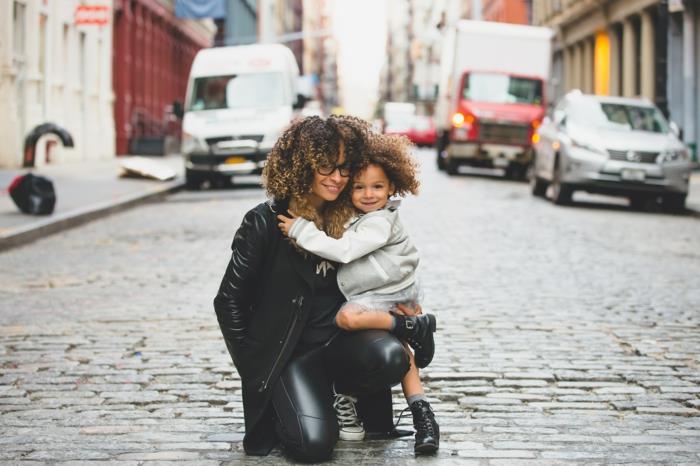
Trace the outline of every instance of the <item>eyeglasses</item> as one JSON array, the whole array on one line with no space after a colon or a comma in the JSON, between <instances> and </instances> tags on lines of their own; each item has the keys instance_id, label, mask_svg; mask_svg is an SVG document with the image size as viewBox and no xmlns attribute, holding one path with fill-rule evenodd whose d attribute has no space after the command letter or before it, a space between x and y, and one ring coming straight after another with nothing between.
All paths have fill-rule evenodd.
<instances>
[{"instance_id":1,"label":"eyeglasses","mask_svg":"<svg viewBox=\"0 0 700 466\"><path fill-rule=\"evenodd\" d=\"M318 173L325 176L329 176L333 174L337 168L341 177L350 177L350 168L349 164L345 163L341 165L329 164L323 164L317 167Z\"/></svg>"}]
</instances>

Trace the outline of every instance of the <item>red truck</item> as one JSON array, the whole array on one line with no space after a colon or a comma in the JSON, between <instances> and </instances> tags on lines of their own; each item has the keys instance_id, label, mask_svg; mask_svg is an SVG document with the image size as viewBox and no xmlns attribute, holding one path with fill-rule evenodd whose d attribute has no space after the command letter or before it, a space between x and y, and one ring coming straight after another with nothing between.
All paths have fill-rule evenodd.
<instances>
[{"instance_id":1,"label":"red truck","mask_svg":"<svg viewBox=\"0 0 700 466\"><path fill-rule=\"evenodd\" d=\"M552 31L547 28L488 22L462 20L447 30L443 44L439 90L436 104L435 119L438 135L437 148L437 166L451 175L456 174L461 165L504 169L506 176L523 179L532 157L532 139L547 110L546 90L549 74Z\"/></svg>"}]
</instances>

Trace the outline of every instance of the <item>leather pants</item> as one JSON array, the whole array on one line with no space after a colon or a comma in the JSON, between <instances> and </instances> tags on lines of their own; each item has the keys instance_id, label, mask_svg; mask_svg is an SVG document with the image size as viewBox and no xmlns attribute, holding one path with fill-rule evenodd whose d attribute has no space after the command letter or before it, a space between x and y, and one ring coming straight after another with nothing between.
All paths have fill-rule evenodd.
<instances>
[{"instance_id":1,"label":"leather pants","mask_svg":"<svg viewBox=\"0 0 700 466\"><path fill-rule=\"evenodd\" d=\"M403 345L390 333L380 330L364 330L352 332L341 332L325 345L300 351L294 355L273 388L272 401L276 414L276 431L287 454L298 460L315 462L329 459L339 435L338 424L333 406L332 384L334 380L339 393L372 392L390 387L400 382L409 368L409 358Z\"/></svg>"}]
</instances>

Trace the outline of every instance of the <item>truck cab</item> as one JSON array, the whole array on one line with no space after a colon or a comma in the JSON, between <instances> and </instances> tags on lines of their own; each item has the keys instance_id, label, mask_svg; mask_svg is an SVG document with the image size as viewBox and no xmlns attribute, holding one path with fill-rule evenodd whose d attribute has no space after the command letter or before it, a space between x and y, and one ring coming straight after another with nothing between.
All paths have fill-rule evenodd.
<instances>
[{"instance_id":1,"label":"truck cab","mask_svg":"<svg viewBox=\"0 0 700 466\"><path fill-rule=\"evenodd\" d=\"M287 47L277 44L267 44L211 48L202 50L196 56L191 68L183 118L182 151L185 162L186 185L195 190L204 182L228 181L235 175L260 174L267 156L278 137L296 115L305 101L304 97L297 94L298 67L294 56Z\"/></svg>"}]
</instances>

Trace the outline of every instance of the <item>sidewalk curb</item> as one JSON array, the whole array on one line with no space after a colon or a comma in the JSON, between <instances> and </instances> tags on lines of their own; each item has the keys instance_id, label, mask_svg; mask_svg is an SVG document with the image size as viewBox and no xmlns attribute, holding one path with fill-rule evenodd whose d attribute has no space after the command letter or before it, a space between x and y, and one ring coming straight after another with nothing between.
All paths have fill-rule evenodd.
<instances>
[{"instance_id":1,"label":"sidewalk curb","mask_svg":"<svg viewBox=\"0 0 700 466\"><path fill-rule=\"evenodd\" d=\"M127 196L114 200L93 205L61 214L51 216L27 226L18 228L8 234L0 235L0 253L15 247L27 244L42 238L92 221L166 196L184 188L185 182L180 178L163 185L152 188L145 192Z\"/></svg>"}]
</instances>

